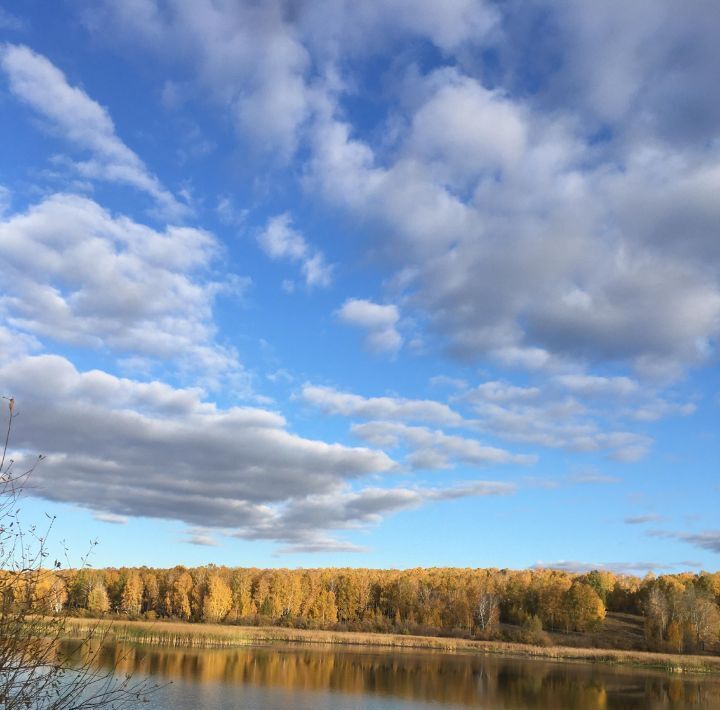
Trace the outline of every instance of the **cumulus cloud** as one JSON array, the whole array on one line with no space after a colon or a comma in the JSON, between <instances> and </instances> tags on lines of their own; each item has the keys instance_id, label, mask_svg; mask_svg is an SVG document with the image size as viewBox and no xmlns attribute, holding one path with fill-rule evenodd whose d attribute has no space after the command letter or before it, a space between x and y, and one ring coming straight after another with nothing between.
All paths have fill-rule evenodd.
<instances>
[{"instance_id":1,"label":"cumulus cloud","mask_svg":"<svg viewBox=\"0 0 720 710\"><path fill-rule=\"evenodd\" d=\"M245 147L256 146L283 161L295 155L307 194L347 213L378 247L393 290L383 297L402 305L404 317L427 325L453 355L475 363L488 358L502 366L532 371L530 384L487 381L445 404L397 397L366 397L308 385L302 397L325 412L372 420L359 426L384 425L385 441L412 448L416 466L441 467L473 447L443 432L405 425L406 420L475 428L476 432L528 444L607 454L625 462L643 457L653 441L636 427L666 416L691 414L696 406L648 386L648 378L670 378L714 356L720 334L719 223L720 106L713 69L718 63L718 15L712 1L701 0L679 15L669 0L586 4L540 1L518 14L511 5L469 0L310 3L180 2L106 0L82 11L88 25L105 36L108 25L131 39L133 51L151 48L165 61L191 67L187 82L166 85L169 103L178 106L178 95L208 94L236 127ZM235 355L217 346L208 313L214 287L187 275L207 257L171 271L187 289L189 309L182 313L162 298L160 314L92 298L100 290L78 284L73 273L57 270L42 238L39 243L45 262L35 285L13 284L1 307L12 319L0 345L15 358L35 345L18 337L20 330L65 342L131 350L157 357L184 351L224 369ZM78 167L91 177L102 160L112 174L161 200L165 190L117 136L109 114L43 58L20 46L2 50L12 90L91 156ZM352 298L337 311L341 321L362 329L371 352L397 353L403 345L399 307ZM259 241L271 257L296 262L308 283L325 279L328 265L284 214L269 221ZM364 111L356 122L357 87L371 59L390 48L395 58L380 82L390 111ZM289 542L308 549L346 545L325 536ZM277 512L255 509L250 531L278 521ZM70 124L63 110L71 103L80 119ZM473 421L458 414L459 406L473 410ZM433 439L432 446L413 445L422 437ZM431 69L418 56L433 56Z\"/></svg>"},{"instance_id":2,"label":"cumulus cloud","mask_svg":"<svg viewBox=\"0 0 720 710\"><path fill-rule=\"evenodd\" d=\"M658 394L658 388L624 376L601 376L575 372L551 377L540 384L518 385L499 380L488 381L455 393L451 399L452 403L469 405L476 417L466 420L466 425L506 439L578 451L608 451L613 458L624 461L633 461L643 457L653 442L648 435L634 431L638 422L655 421L667 416L687 416L695 411L695 403L674 401Z\"/></svg>"},{"instance_id":3,"label":"cumulus cloud","mask_svg":"<svg viewBox=\"0 0 720 710\"><path fill-rule=\"evenodd\" d=\"M399 443L401 426L391 431L393 422L423 422L448 427L462 428L514 442L587 453L603 452L615 460L633 462L643 458L648 452L653 442L650 436L627 429L617 429L617 421L610 424L606 421L617 417L618 411L592 409L565 393L539 387L514 385L501 381L489 381L452 395L452 404L469 406L473 416L466 416L443 402L395 397L365 397L333 388L306 383L301 392L302 399L328 414L374 420L366 426L358 426L357 432L373 433L379 445L394 446ZM448 451L440 454L440 448L415 445L414 466L424 468L442 468L449 466ZM470 440L434 431L433 436L444 437L447 445L456 439L459 454L461 440L471 447L480 445ZM517 463L530 463L533 457L521 456L513 460ZM424 430L429 437L431 431L416 427L414 438L418 439ZM633 418L637 410L629 409L625 413L628 418ZM405 427L406 434L413 430Z\"/></svg>"},{"instance_id":4,"label":"cumulus cloud","mask_svg":"<svg viewBox=\"0 0 720 710\"><path fill-rule=\"evenodd\" d=\"M0 381L14 394L21 417L16 420L13 438L19 452L42 450L47 457L36 470L26 491L33 496L85 506L100 520L117 523L138 516L182 521L189 525L187 543L211 545L212 530L247 539L265 539L285 544L285 551L346 551L357 547L333 536L338 531L355 529L380 522L383 516L438 501L513 494L514 485L491 481L469 481L446 487L381 488L361 486L365 476L393 472L398 466L382 451L364 447L351 447L304 438L290 432L283 417L274 411L247 407L221 408L204 400L197 389L179 389L160 382L141 382L119 378L98 370L79 372L65 359L56 355L28 356L0 367ZM24 453L15 457L21 466Z\"/></svg>"},{"instance_id":5,"label":"cumulus cloud","mask_svg":"<svg viewBox=\"0 0 720 710\"><path fill-rule=\"evenodd\" d=\"M484 175L493 175L498 171L513 170L525 151L528 132L524 118L519 113L517 105L503 97L501 93L487 90L480 84L451 70L434 74L433 81L438 87L413 116L409 134L406 140L406 149L413 157L427 163L444 184L463 189Z\"/></svg>"},{"instance_id":6,"label":"cumulus cloud","mask_svg":"<svg viewBox=\"0 0 720 710\"><path fill-rule=\"evenodd\" d=\"M626 376L605 377L583 374L569 374L556 377L556 381L564 388L576 394L587 397L601 396L606 397L624 397L635 394L639 388L638 382Z\"/></svg>"},{"instance_id":7,"label":"cumulus cloud","mask_svg":"<svg viewBox=\"0 0 720 710\"><path fill-rule=\"evenodd\" d=\"M584 484L592 484L608 485L620 483L621 479L615 476L612 476L592 470L587 470L574 473L569 476L568 479L571 483Z\"/></svg>"},{"instance_id":8,"label":"cumulus cloud","mask_svg":"<svg viewBox=\"0 0 720 710\"><path fill-rule=\"evenodd\" d=\"M0 324L0 358L4 361L9 361L21 356L41 349L41 345L37 339L30 335L12 330Z\"/></svg>"},{"instance_id":9,"label":"cumulus cloud","mask_svg":"<svg viewBox=\"0 0 720 710\"><path fill-rule=\"evenodd\" d=\"M312 47L323 56L361 56L394 47L399 40L406 39L413 41L427 39L445 54L449 56L462 51L466 46L478 44L495 30L500 18L493 5L483 0L447 0L441 7L431 0L369 0L363 3L357 3L350 0L340 0L328 7L309 3L298 16L298 25Z\"/></svg>"},{"instance_id":10,"label":"cumulus cloud","mask_svg":"<svg viewBox=\"0 0 720 710\"><path fill-rule=\"evenodd\" d=\"M408 509L417 508L429 502L446 501L469 497L483 497L514 494L514 485L490 481L474 481L444 488L368 488L358 491L347 491L331 494L310 496L299 502L290 504L267 519L262 529L241 530L232 534L237 537L254 539L265 536L269 539L281 540L286 543L280 552L361 552L364 548L326 536L321 529L348 530L379 523L384 516Z\"/></svg>"},{"instance_id":11,"label":"cumulus cloud","mask_svg":"<svg viewBox=\"0 0 720 710\"><path fill-rule=\"evenodd\" d=\"M379 53L403 40L428 39L439 49L450 55L492 33L498 22L497 12L487 3L474 0L446 0L440 9L433 1L371 0L361 3L343 0L330 4L301 3L289 10L284 2L250 3L201 1L195 2L142 0L131 5L115 0L107 0L84 11L85 25L104 38L107 25L116 27L116 36L156 52L165 61L189 64L195 84L231 115L241 138L250 148L259 148L283 160L289 159L300 145L303 133L330 90L322 84L344 84L336 67L346 57Z\"/></svg>"},{"instance_id":12,"label":"cumulus cloud","mask_svg":"<svg viewBox=\"0 0 720 710\"><path fill-rule=\"evenodd\" d=\"M720 101L706 90L713 74L708 70L720 57L715 37L720 25L713 3L709 0L694 3L679 15L672 0L641 0L630 7L618 0L587 7L575 6L571 3L540 2L533 9L531 14L547 12L555 32L532 46L536 60L546 61L551 53L555 57L557 70L547 72L544 96L556 101L562 96L571 109L581 114L591 130L601 123L612 125L623 140L653 137L680 144L704 143L713 133L712 128L720 118ZM508 24L506 37L515 55L510 58L511 71L520 71L530 49L520 38L532 24L531 20L525 23Z\"/></svg>"},{"instance_id":13,"label":"cumulus cloud","mask_svg":"<svg viewBox=\"0 0 720 710\"><path fill-rule=\"evenodd\" d=\"M629 414L630 417L639 421L648 422L653 422L669 416L688 416L693 415L697 408L695 404L691 402L672 402L660 397L654 399L633 409Z\"/></svg>"},{"instance_id":14,"label":"cumulus cloud","mask_svg":"<svg viewBox=\"0 0 720 710\"><path fill-rule=\"evenodd\" d=\"M720 554L720 531L683 532L662 530L651 530L647 533L652 537L675 539L685 542L698 548Z\"/></svg>"},{"instance_id":15,"label":"cumulus cloud","mask_svg":"<svg viewBox=\"0 0 720 710\"><path fill-rule=\"evenodd\" d=\"M508 440L554 448L588 452L605 451L613 458L620 461L635 461L646 455L653 441L649 436L632 431L611 429L604 421L606 414L602 409L590 409L581 401L565 392L566 384L559 391L553 387L521 386L498 380L492 380L453 395L452 402L468 404L475 417L464 419L465 426ZM573 377L567 382L592 387L592 394L605 391L606 381L602 378ZM628 417L636 412L630 409Z\"/></svg>"},{"instance_id":16,"label":"cumulus cloud","mask_svg":"<svg viewBox=\"0 0 720 710\"><path fill-rule=\"evenodd\" d=\"M468 385L466 380L445 375L439 375L429 378L429 384L434 387L441 387L461 390L465 390Z\"/></svg>"},{"instance_id":17,"label":"cumulus cloud","mask_svg":"<svg viewBox=\"0 0 720 710\"><path fill-rule=\"evenodd\" d=\"M4 186L0 185L0 217L4 216L9 209L11 204L12 198L11 192Z\"/></svg>"},{"instance_id":18,"label":"cumulus cloud","mask_svg":"<svg viewBox=\"0 0 720 710\"><path fill-rule=\"evenodd\" d=\"M302 172L308 190L347 212L383 238L383 255L407 291L406 308L418 310L455 355L476 360L487 356L515 368L554 369L561 362L631 364L640 373L673 376L712 355L720 329L720 286L718 282L718 146L714 140L720 115L711 68L717 64L717 14L709 1L696 3L680 19L671 2L601 3L597 8L539 1L521 15L508 6L474 0L452 0L439 9L431 2L305 3L286 13L283 3L143 2L131 4L109 1L84 13L87 25L101 33L111 21L126 38L157 51L167 61L189 63L193 81L228 111L248 145L272 146L274 154L289 157L302 143ZM383 85L393 105L385 123L356 125L345 101L353 95L363 62L392 48L396 57ZM418 42L440 49L439 65L425 71L416 64L416 53L397 50ZM396 351L401 338L389 327L371 347ZM552 31L534 32L540 22Z\"/></svg>"},{"instance_id":19,"label":"cumulus cloud","mask_svg":"<svg viewBox=\"0 0 720 710\"><path fill-rule=\"evenodd\" d=\"M624 519L624 523L632 525L640 525L653 522L656 522L664 519L664 516L657 514L645 514L643 515L629 516Z\"/></svg>"},{"instance_id":20,"label":"cumulus cloud","mask_svg":"<svg viewBox=\"0 0 720 710\"><path fill-rule=\"evenodd\" d=\"M720 554L720 531L706 531L708 532L694 533L687 533L680 536L681 540L697 547L703 549Z\"/></svg>"},{"instance_id":21,"label":"cumulus cloud","mask_svg":"<svg viewBox=\"0 0 720 710\"><path fill-rule=\"evenodd\" d=\"M285 213L271 218L265 227L258 235L257 239L260 246L267 256L275 260L286 260L299 263L307 286L311 287L316 286L325 287L329 286L332 280L333 266L326 263L324 255L320 252L312 249L301 233L292 227L292 221L289 214Z\"/></svg>"},{"instance_id":22,"label":"cumulus cloud","mask_svg":"<svg viewBox=\"0 0 720 710\"><path fill-rule=\"evenodd\" d=\"M628 462L636 461L645 456L653 442L649 436L628 430L608 430L589 414L581 404L571 398L545 400L539 404L486 402L475 401L472 405L476 415L474 426L482 431L487 431L507 440L581 452L607 452L612 459Z\"/></svg>"},{"instance_id":23,"label":"cumulus cloud","mask_svg":"<svg viewBox=\"0 0 720 710\"><path fill-rule=\"evenodd\" d=\"M364 397L360 395L340 391L330 387L305 383L300 394L303 400L329 414L377 419L413 421L422 421L452 426L463 424L463 417L445 404L431 400L408 399L399 397Z\"/></svg>"},{"instance_id":24,"label":"cumulus cloud","mask_svg":"<svg viewBox=\"0 0 720 710\"><path fill-rule=\"evenodd\" d=\"M500 381L487 381L472 389L466 391L462 396L463 399L472 402L481 402L485 401L502 403L519 402L537 399L541 393L541 389L537 387L526 387L513 385L509 383Z\"/></svg>"},{"instance_id":25,"label":"cumulus cloud","mask_svg":"<svg viewBox=\"0 0 720 710\"><path fill-rule=\"evenodd\" d=\"M670 563L665 563L649 561L625 562L613 562L597 563L582 561L561 560L550 562L537 562L532 568L539 569L550 569L575 573L585 573L595 570L612 572L619 575L642 576L652 572L667 573L699 569L702 565L699 561L688 560Z\"/></svg>"},{"instance_id":26,"label":"cumulus cloud","mask_svg":"<svg viewBox=\"0 0 720 710\"><path fill-rule=\"evenodd\" d=\"M641 385L637 380L624 376L601 376L585 374L567 374L554 377L552 381L555 385L588 403L596 407L600 406L602 400L607 400L606 406L614 406L614 414L630 420L649 422L672 416L689 416L696 411L696 403L674 401L659 394L659 388L648 383Z\"/></svg>"},{"instance_id":27,"label":"cumulus cloud","mask_svg":"<svg viewBox=\"0 0 720 710\"><path fill-rule=\"evenodd\" d=\"M23 358L0 367L0 382L15 397L21 417L16 420L13 441L19 451L41 451L48 456L33 476L30 493L52 500L75 503L99 513L180 520L196 527L263 531L281 507L297 505L308 496L337 494L366 475L392 471L396 465L384 452L362 447L349 447L305 438L289 432L284 417L273 411L244 407L221 408L203 400L198 389L179 389L160 382L140 382L116 377L101 371L80 372L65 359L54 354Z\"/></svg>"},{"instance_id":28,"label":"cumulus cloud","mask_svg":"<svg viewBox=\"0 0 720 710\"><path fill-rule=\"evenodd\" d=\"M128 523L128 518L125 516L107 512L98 511L94 513L93 517L96 520L107 523L123 525Z\"/></svg>"},{"instance_id":29,"label":"cumulus cloud","mask_svg":"<svg viewBox=\"0 0 720 710\"><path fill-rule=\"evenodd\" d=\"M445 101L451 114L459 90L485 96L489 126L498 101L520 127L504 160L489 155L477 164L478 175L470 175L463 158L477 149L477 136L458 137L467 147L427 145L409 132L400 139L400 149L390 153L361 139L331 103L313 133L312 178L328 200L371 222L391 238L384 251L399 270L412 297L406 302L427 314L431 326L448 340L451 351L468 359L488 356L527 367L546 367L557 360L631 363L642 373L670 373L709 357L720 326L720 289L709 263L718 265L718 253L709 252L713 207L691 210L708 218L693 221L693 233L700 234L689 254L685 234L688 195L709 195L716 180L717 150L713 148L689 159L675 152L674 146L624 146L623 170L616 170L617 154L604 155L578 127L574 117L555 112L545 113L517 98L490 96L477 79L455 70L438 70L420 79L418 105L407 109L410 123ZM505 150L502 128L495 128L496 149ZM681 197L677 185L695 185ZM455 176L474 182L461 186ZM636 206L642 195L647 208ZM699 255L712 260L699 264Z\"/></svg>"},{"instance_id":30,"label":"cumulus cloud","mask_svg":"<svg viewBox=\"0 0 720 710\"><path fill-rule=\"evenodd\" d=\"M0 303L10 327L44 339L124 353L174 360L211 377L241 369L233 351L217 344L211 309L215 296L229 286L209 280L209 270L220 249L214 237L204 230L171 226L160 232L121 216L114 216L90 199L58 193L20 213L0 219L0 262L4 276Z\"/></svg>"},{"instance_id":31,"label":"cumulus cloud","mask_svg":"<svg viewBox=\"0 0 720 710\"><path fill-rule=\"evenodd\" d=\"M353 425L351 429L352 433L371 444L384 448L395 448L401 445L409 448L408 463L415 469L441 469L459 463L475 466L483 466L501 464L513 464L528 465L534 463L538 457L532 455L514 454L501 448L485 445L476 440L456 435L449 435L441 431L418 426L411 426L396 422L373 421L366 423Z\"/></svg>"},{"instance_id":32,"label":"cumulus cloud","mask_svg":"<svg viewBox=\"0 0 720 710\"><path fill-rule=\"evenodd\" d=\"M187 537L183 542L194 545L208 547L216 547L220 545L210 532L202 528L192 528L187 531Z\"/></svg>"},{"instance_id":33,"label":"cumulus cloud","mask_svg":"<svg viewBox=\"0 0 720 710\"><path fill-rule=\"evenodd\" d=\"M63 73L46 58L21 45L6 45L0 48L0 65L8 77L12 94L30 106L47 120L55 131L63 138L78 148L89 153L89 160L73 164L84 178L107 180L130 185L150 195L164 215L175 219L188 215L188 207L177 200L146 167L141 159L117 136L114 124L107 110L91 98L81 89L70 85Z\"/></svg>"},{"instance_id":34,"label":"cumulus cloud","mask_svg":"<svg viewBox=\"0 0 720 710\"><path fill-rule=\"evenodd\" d=\"M402 347L403 339L396 327L400 318L399 309L394 305L381 305L368 300L352 298L347 300L337 312L338 318L345 323L366 330L365 347L372 353L395 353Z\"/></svg>"},{"instance_id":35,"label":"cumulus cloud","mask_svg":"<svg viewBox=\"0 0 720 710\"><path fill-rule=\"evenodd\" d=\"M294 154L299 138L298 131L309 115L310 92L306 79L312 61L280 3L218 3L207 0L189 3L174 0L169 3L142 0L131 7L123 2L105 2L85 11L84 16L87 26L94 32L104 32L108 22L116 27L118 35L158 53L165 62L188 62L196 85L227 111L247 145L272 153L284 161Z\"/></svg>"}]
</instances>

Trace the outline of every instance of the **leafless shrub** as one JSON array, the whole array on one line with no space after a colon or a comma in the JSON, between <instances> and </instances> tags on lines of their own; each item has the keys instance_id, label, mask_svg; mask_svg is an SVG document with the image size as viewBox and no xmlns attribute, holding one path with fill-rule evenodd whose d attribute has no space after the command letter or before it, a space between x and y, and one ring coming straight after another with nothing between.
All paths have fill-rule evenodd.
<instances>
[{"instance_id":1,"label":"leafless shrub","mask_svg":"<svg viewBox=\"0 0 720 710\"><path fill-rule=\"evenodd\" d=\"M40 455L28 466L17 467L9 452L13 421L16 416L14 398L2 397L8 425L3 428L2 452L0 456L0 706L6 710L75 710L94 708L114 709L129 708L142 701L151 687L130 677L99 670L98 658L107 630L99 624L89 626L70 646L61 643L68 635L65 601L67 594L62 577L55 573L64 566L59 560L50 561L47 540L56 519L49 516L43 526L25 525L22 519L22 495L36 466L43 460ZM87 554L81 561L82 566L87 565Z\"/></svg>"}]
</instances>

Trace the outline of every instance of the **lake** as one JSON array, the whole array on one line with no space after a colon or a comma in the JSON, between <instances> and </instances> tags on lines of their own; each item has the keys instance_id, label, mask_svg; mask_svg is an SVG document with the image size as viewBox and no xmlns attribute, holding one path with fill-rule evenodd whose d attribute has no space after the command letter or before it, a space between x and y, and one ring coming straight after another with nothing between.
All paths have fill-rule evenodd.
<instances>
[{"instance_id":1,"label":"lake","mask_svg":"<svg viewBox=\"0 0 720 710\"><path fill-rule=\"evenodd\" d=\"M720 677L658 672L606 665L517 659L503 656L330 648L313 648L285 645L223 649L184 649L121 644L103 647L99 661L105 669L117 668L119 672L132 672L136 678L145 677L163 686L149 697L148 710L196 710L204 708L259 710L347 710L483 708L611 709L616 708L720 708Z\"/></svg>"}]
</instances>

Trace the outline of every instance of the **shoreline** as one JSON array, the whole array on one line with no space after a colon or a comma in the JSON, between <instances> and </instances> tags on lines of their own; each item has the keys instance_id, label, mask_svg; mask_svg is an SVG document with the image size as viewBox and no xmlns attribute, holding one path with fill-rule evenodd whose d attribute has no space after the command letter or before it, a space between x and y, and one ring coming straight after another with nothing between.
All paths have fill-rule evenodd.
<instances>
[{"instance_id":1,"label":"shoreline","mask_svg":"<svg viewBox=\"0 0 720 710\"><path fill-rule=\"evenodd\" d=\"M283 627L263 627L169 621L144 621L89 619L71 617L67 619L65 637L69 639L83 637L93 630L102 635L105 642L130 643L179 648L214 649L247 647L279 643L313 646L333 646L363 648L370 650L416 651L421 650L449 653L471 653L500 655L529 659L608 664L659 670L676 673L720 674L720 656L690 655L563 646L538 646L520 643L378 633L296 629Z\"/></svg>"}]
</instances>

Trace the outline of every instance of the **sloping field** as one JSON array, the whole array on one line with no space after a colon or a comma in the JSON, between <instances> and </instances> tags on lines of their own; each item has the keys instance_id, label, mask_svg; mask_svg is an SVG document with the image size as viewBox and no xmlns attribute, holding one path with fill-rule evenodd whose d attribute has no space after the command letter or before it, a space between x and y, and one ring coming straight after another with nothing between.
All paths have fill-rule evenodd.
<instances>
[{"instance_id":1,"label":"sloping field","mask_svg":"<svg viewBox=\"0 0 720 710\"><path fill-rule=\"evenodd\" d=\"M553 632L549 633L554 645L589 648L641 651L645 650L644 620L642 616L630 614L609 612L599 628L594 631L579 633L561 633Z\"/></svg>"}]
</instances>

